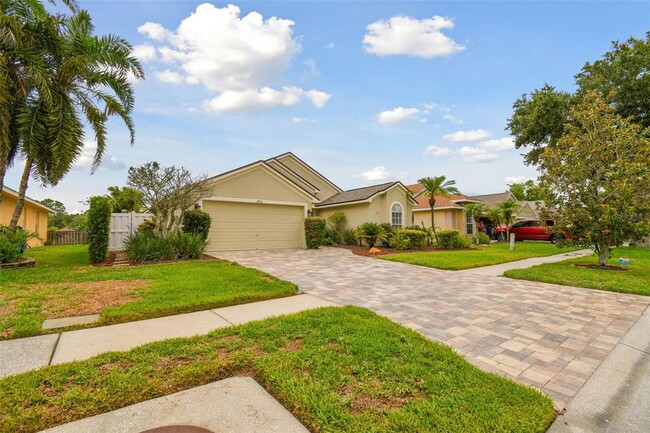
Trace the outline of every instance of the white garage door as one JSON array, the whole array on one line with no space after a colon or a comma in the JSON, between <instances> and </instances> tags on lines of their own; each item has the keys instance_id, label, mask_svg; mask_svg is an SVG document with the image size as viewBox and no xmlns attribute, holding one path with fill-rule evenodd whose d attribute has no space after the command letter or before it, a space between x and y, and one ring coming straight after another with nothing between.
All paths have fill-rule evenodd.
<instances>
[{"instance_id":1,"label":"white garage door","mask_svg":"<svg viewBox=\"0 0 650 433\"><path fill-rule=\"evenodd\" d=\"M303 233L304 207L283 205L229 202L219 201L203 201L203 210L211 215L212 220L209 238L208 250L286 249L291 248L303 248Z\"/></svg>"}]
</instances>

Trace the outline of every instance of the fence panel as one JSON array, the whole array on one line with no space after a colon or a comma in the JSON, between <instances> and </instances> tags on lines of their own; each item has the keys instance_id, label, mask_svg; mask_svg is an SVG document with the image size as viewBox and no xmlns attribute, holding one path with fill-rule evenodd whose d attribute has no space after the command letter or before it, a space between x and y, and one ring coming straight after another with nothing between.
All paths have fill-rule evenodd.
<instances>
[{"instance_id":1,"label":"fence panel","mask_svg":"<svg viewBox=\"0 0 650 433\"><path fill-rule=\"evenodd\" d=\"M128 213L111 213L109 240L109 251L122 250L124 241L137 230L137 228L145 219L150 218L153 214L145 213L139 213L132 212Z\"/></svg>"},{"instance_id":2,"label":"fence panel","mask_svg":"<svg viewBox=\"0 0 650 433\"><path fill-rule=\"evenodd\" d=\"M83 244L87 244L87 233L84 231L48 231L47 238L47 243L50 245L64 245Z\"/></svg>"}]
</instances>

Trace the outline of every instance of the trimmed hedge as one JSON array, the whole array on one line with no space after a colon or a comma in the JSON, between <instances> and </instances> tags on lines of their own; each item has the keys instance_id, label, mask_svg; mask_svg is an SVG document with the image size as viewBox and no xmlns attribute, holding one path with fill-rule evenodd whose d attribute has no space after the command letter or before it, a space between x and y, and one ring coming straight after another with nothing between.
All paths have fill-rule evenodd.
<instances>
[{"instance_id":1,"label":"trimmed hedge","mask_svg":"<svg viewBox=\"0 0 650 433\"><path fill-rule=\"evenodd\" d=\"M438 242L439 245L446 249L462 249L469 248L472 243L472 239L470 238L460 236L458 230L441 230L437 232Z\"/></svg>"},{"instance_id":2,"label":"trimmed hedge","mask_svg":"<svg viewBox=\"0 0 650 433\"><path fill-rule=\"evenodd\" d=\"M188 210L183 213L183 221L182 230L184 233L197 234L201 236L203 240L207 240L211 223L211 218L209 214L201 210L195 209L197 210Z\"/></svg>"},{"instance_id":3,"label":"trimmed hedge","mask_svg":"<svg viewBox=\"0 0 650 433\"><path fill-rule=\"evenodd\" d=\"M110 221L112 209L111 201L106 197L98 196L90 197L90 207L87 213L88 221L88 239L90 263L96 264L105 261L108 253L110 226Z\"/></svg>"},{"instance_id":4,"label":"trimmed hedge","mask_svg":"<svg viewBox=\"0 0 650 433\"><path fill-rule=\"evenodd\" d=\"M326 229L327 223L325 219L320 217L307 217L304 222L305 235L307 248L312 249L316 249L323 245L323 242L327 233L326 234Z\"/></svg>"},{"instance_id":5,"label":"trimmed hedge","mask_svg":"<svg viewBox=\"0 0 650 433\"><path fill-rule=\"evenodd\" d=\"M404 250L421 248L427 244L427 234L421 230L409 229L403 229L397 231L390 240L390 247L397 249Z\"/></svg>"}]
</instances>

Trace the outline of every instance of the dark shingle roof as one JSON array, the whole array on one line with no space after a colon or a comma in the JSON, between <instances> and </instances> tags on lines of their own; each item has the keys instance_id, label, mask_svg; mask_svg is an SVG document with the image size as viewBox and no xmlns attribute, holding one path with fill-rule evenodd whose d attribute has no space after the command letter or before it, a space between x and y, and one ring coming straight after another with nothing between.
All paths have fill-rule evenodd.
<instances>
[{"instance_id":1,"label":"dark shingle roof","mask_svg":"<svg viewBox=\"0 0 650 433\"><path fill-rule=\"evenodd\" d=\"M378 193L382 192L399 183L396 180L395 182L391 182L359 188L341 192L334 195L316 205L316 207L356 202L366 200Z\"/></svg>"},{"instance_id":2,"label":"dark shingle roof","mask_svg":"<svg viewBox=\"0 0 650 433\"><path fill-rule=\"evenodd\" d=\"M505 201L514 197L511 192L505 192L501 193L491 194L477 195L468 198L473 199L480 201L484 203L488 206L491 206L501 202Z\"/></svg>"}]
</instances>

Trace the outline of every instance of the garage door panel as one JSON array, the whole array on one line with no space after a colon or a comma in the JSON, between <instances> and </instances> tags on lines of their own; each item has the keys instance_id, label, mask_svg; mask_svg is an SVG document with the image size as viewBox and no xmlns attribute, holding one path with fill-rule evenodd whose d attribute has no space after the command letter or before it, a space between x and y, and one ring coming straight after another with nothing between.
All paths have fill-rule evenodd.
<instances>
[{"instance_id":1,"label":"garage door panel","mask_svg":"<svg viewBox=\"0 0 650 433\"><path fill-rule=\"evenodd\" d=\"M267 249L298 248L303 248L303 230L304 208L300 206L294 206L248 203L208 201L204 201L202 208L212 216L209 250Z\"/></svg>"}]
</instances>

